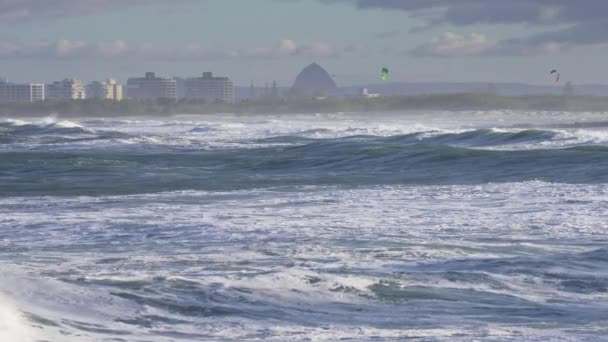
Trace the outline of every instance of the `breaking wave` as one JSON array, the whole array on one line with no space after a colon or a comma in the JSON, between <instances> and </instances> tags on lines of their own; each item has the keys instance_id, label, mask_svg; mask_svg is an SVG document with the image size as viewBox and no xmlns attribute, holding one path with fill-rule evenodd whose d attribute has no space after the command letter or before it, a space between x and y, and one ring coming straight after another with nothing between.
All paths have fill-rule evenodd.
<instances>
[{"instance_id":1,"label":"breaking wave","mask_svg":"<svg viewBox=\"0 0 608 342\"><path fill-rule=\"evenodd\" d=\"M487 150L449 145L443 142L470 140L471 134L435 137L433 142L418 141L416 137L354 138L309 141L303 144L284 147L200 150L185 149L168 151L134 152L79 151L71 152L6 152L0 161L3 176L0 180L3 196L18 194L118 194L186 190L226 190L297 185L341 185L345 186L403 184L478 184L492 182L519 182L533 180L568 183L608 183L608 146L597 145L579 146L561 149L515 150ZM491 141L511 141L515 139L539 139L548 133L532 131L514 135L491 135ZM472 140L482 139L477 133ZM78 177L65 178L67 173Z\"/></svg>"}]
</instances>

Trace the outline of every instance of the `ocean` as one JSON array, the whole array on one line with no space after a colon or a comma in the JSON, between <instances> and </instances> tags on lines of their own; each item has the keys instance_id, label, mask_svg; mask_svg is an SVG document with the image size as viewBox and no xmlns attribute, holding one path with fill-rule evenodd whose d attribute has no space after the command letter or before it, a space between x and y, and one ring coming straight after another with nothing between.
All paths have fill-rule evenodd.
<instances>
[{"instance_id":1,"label":"ocean","mask_svg":"<svg viewBox=\"0 0 608 342\"><path fill-rule=\"evenodd\" d=\"M491 341L608 341L608 113L534 112L505 111L421 112L395 113L346 113L295 115L185 115L163 118L112 119L0 118L0 342L127 341Z\"/></svg>"}]
</instances>

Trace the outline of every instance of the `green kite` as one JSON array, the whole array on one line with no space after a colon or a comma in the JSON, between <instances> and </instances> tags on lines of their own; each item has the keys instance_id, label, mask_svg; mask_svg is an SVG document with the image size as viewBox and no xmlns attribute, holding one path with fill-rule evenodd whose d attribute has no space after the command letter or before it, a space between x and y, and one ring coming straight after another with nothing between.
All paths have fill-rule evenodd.
<instances>
[{"instance_id":1,"label":"green kite","mask_svg":"<svg viewBox=\"0 0 608 342\"><path fill-rule=\"evenodd\" d=\"M389 77L389 72L388 67L387 69L386 67L381 70L381 78L383 81L387 81Z\"/></svg>"}]
</instances>

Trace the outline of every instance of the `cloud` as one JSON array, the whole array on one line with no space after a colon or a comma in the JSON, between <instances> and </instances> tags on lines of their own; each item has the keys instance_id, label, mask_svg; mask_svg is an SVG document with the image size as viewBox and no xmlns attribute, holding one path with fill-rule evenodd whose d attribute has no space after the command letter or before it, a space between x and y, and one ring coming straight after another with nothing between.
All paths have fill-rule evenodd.
<instances>
[{"instance_id":1,"label":"cloud","mask_svg":"<svg viewBox=\"0 0 608 342\"><path fill-rule=\"evenodd\" d=\"M411 50L410 54L419 57L460 57L483 56L528 56L563 53L583 48L608 47L608 43L604 42L603 38L598 36L594 30L586 34L587 39L577 39L570 41L564 36L578 37L585 34L580 32L566 34L567 29L559 32L541 34L523 38L519 38L496 41L489 38L484 33L472 33L468 35L462 35L451 32L444 33L434 38L431 42L419 46ZM549 37L556 35L561 39L553 39Z\"/></svg>"},{"instance_id":2,"label":"cloud","mask_svg":"<svg viewBox=\"0 0 608 342\"><path fill-rule=\"evenodd\" d=\"M331 58L358 51L357 49L351 46L340 48L332 44L321 42L316 42L300 45L289 39L281 40L275 47L259 47L244 49L220 49L210 48L197 44L192 44L179 47L170 47L153 44L144 44L133 47L123 40L95 43L80 41L72 41L63 39L53 42L17 43L11 42L0 42L0 59L8 60L14 59L51 60L95 60L100 59L127 58L163 61L200 60L237 59L274 59L294 57L317 58Z\"/></svg>"},{"instance_id":3,"label":"cloud","mask_svg":"<svg viewBox=\"0 0 608 342\"><path fill-rule=\"evenodd\" d=\"M413 51L413 55L420 56L447 57L471 56L483 54L493 47L494 47L495 43L488 39L485 34L477 33L472 33L467 36L449 32L447 32L434 39L431 43L420 46Z\"/></svg>"},{"instance_id":4,"label":"cloud","mask_svg":"<svg viewBox=\"0 0 608 342\"><path fill-rule=\"evenodd\" d=\"M14 22L44 18L54 18L70 16L88 15L93 14L118 10L130 7L166 3L165 1L159 0L0 0L0 23L5 22ZM181 3L185 3L189 0L171 0L172 5Z\"/></svg>"},{"instance_id":5,"label":"cloud","mask_svg":"<svg viewBox=\"0 0 608 342\"><path fill-rule=\"evenodd\" d=\"M489 25L502 24L523 24L545 28L546 32L497 42L494 46L477 49L477 54L525 55L555 53L590 47L604 47L608 45L608 15L608 1L603 0L444 0L319 0L324 3L344 3L353 5L361 9L379 9L401 11L424 21L424 24L416 28L412 32L417 32L446 25L461 27L483 24ZM471 38L465 39L444 36L426 45L416 48L413 52L419 54L444 55L443 51L474 51L474 48L451 48L462 45L485 45L480 42L473 42Z\"/></svg>"},{"instance_id":6,"label":"cloud","mask_svg":"<svg viewBox=\"0 0 608 342\"><path fill-rule=\"evenodd\" d=\"M0 59L83 59L119 57L130 50L126 42L122 40L117 40L112 42L98 43L89 43L81 41L62 40L54 42L37 42L28 44L8 42L0 42Z\"/></svg>"},{"instance_id":7,"label":"cloud","mask_svg":"<svg viewBox=\"0 0 608 342\"><path fill-rule=\"evenodd\" d=\"M375 37L379 39L388 39L397 37L401 35L401 32L396 30L391 30L393 31L386 31L380 32L375 34Z\"/></svg>"},{"instance_id":8,"label":"cloud","mask_svg":"<svg viewBox=\"0 0 608 342\"><path fill-rule=\"evenodd\" d=\"M375 9L398 10L412 13L432 10L435 15L433 19L437 24L467 25L485 23L489 24L536 23L577 23L589 20L606 20L604 14L608 8L608 2L601 0L512 0L508 1L500 0L320 0L324 3L348 3L356 5L359 9Z\"/></svg>"},{"instance_id":9,"label":"cloud","mask_svg":"<svg viewBox=\"0 0 608 342\"><path fill-rule=\"evenodd\" d=\"M195 44L185 48L179 49L167 49L159 46L155 51L148 51L142 54L145 58L178 59L242 59L276 59L294 57L319 58L325 58L336 57L349 52L349 48L339 48L335 45L323 42L315 42L301 45L290 39L283 39L275 47L263 47L232 49L211 49Z\"/></svg>"},{"instance_id":10,"label":"cloud","mask_svg":"<svg viewBox=\"0 0 608 342\"><path fill-rule=\"evenodd\" d=\"M310 44L303 46L297 50L297 54L310 57L330 57L335 56L341 53L335 46L327 43L321 42L314 42Z\"/></svg>"}]
</instances>

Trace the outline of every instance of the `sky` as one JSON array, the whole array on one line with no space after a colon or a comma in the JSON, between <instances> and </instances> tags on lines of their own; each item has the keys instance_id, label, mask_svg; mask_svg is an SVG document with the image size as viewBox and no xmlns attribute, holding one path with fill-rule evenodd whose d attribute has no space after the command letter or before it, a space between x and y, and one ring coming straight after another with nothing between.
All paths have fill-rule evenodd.
<instances>
[{"instance_id":1,"label":"sky","mask_svg":"<svg viewBox=\"0 0 608 342\"><path fill-rule=\"evenodd\" d=\"M301 69L312 62L319 62L341 86L378 83L381 67L389 67L392 82L516 82L548 85L553 81L548 71L558 68L564 80L576 83L608 83L608 70L605 66L608 55L608 5L605 0L262 0L0 0L0 75L14 82L50 82L68 77L89 81L115 78L123 82L151 70L165 77L193 77L208 71L232 78L239 85L247 86L253 81L258 87L276 80L280 86L290 86Z\"/></svg>"}]
</instances>

